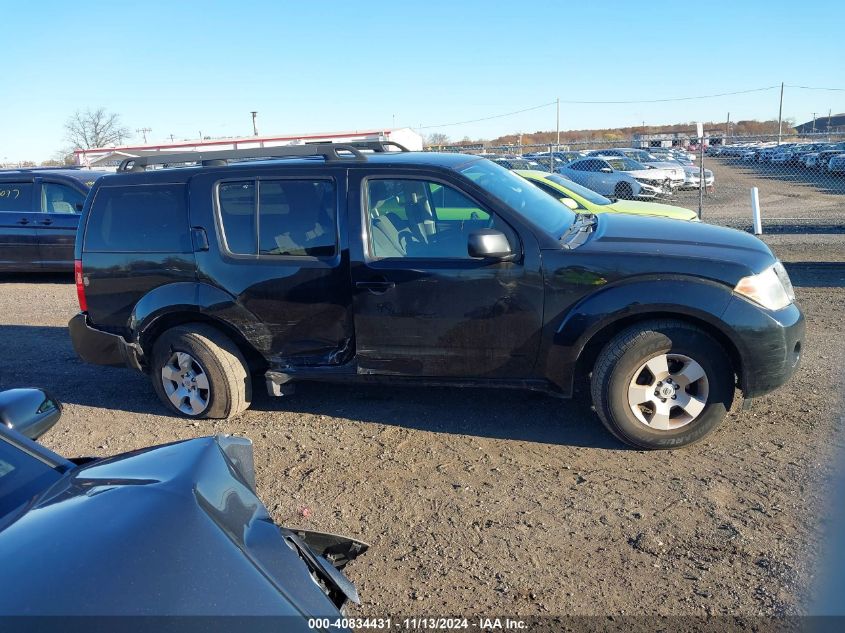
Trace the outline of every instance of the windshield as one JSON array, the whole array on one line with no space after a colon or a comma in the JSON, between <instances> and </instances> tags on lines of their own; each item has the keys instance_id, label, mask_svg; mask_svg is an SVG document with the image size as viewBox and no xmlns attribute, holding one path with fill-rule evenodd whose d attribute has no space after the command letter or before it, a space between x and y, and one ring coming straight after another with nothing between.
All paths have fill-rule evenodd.
<instances>
[{"instance_id":1,"label":"windshield","mask_svg":"<svg viewBox=\"0 0 845 633\"><path fill-rule=\"evenodd\" d=\"M615 171L630 171L643 170L647 169L645 166L629 158L619 158L609 157L605 159Z\"/></svg>"},{"instance_id":2,"label":"windshield","mask_svg":"<svg viewBox=\"0 0 845 633\"><path fill-rule=\"evenodd\" d=\"M659 160L657 157L652 155L645 151L641 150L631 150L624 152L625 156L633 160L641 162L647 162L652 161Z\"/></svg>"},{"instance_id":3,"label":"windshield","mask_svg":"<svg viewBox=\"0 0 845 633\"><path fill-rule=\"evenodd\" d=\"M39 460L0 438L0 517L4 516L41 493L49 486L61 477L61 473Z\"/></svg>"},{"instance_id":4,"label":"windshield","mask_svg":"<svg viewBox=\"0 0 845 633\"><path fill-rule=\"evenodd\" d=\"M585 199L594 204L601 205L612 204L611 200L575 182L557 174L550 174L544 177L550 181L554 182L564 187L569 191Z\"/></svg>"},{"instance_id":5,"label":"windshield","mask_svg":"<svg viewBox=\"0 0 845 633\"><path fill-rule=\"evenodd\" d=\"M574 212L525 179L509 170L486 159L481 159L456 167L458 171L550 235L559 238L573 222L576 216Z\"/></svg>"}]
</instances>

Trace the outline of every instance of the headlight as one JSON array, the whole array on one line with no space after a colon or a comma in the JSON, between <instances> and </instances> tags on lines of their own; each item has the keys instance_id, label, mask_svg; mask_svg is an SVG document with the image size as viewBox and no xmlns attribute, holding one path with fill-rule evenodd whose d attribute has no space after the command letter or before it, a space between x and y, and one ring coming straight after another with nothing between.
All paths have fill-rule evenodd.
<instances>
[{"instance_id":1,"label":"headlight","mask_svg":"<svg viewBox=\"0 0 845 633\"><path fill-rule=\"evenodd\" d=\"M758 274L742 278L735 287L734 291L770 310L779 310L788 306L795 301L794 291L788 275L782 264L778 261L773 266Z\"/></svg>"}]
</instances>

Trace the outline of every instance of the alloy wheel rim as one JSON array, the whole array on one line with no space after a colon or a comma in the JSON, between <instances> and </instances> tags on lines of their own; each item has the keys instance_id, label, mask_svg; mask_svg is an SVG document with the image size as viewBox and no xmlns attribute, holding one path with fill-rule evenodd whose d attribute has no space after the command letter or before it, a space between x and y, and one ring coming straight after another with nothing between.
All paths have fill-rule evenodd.
<instances>
[{"instance_id":1,"label":"alloy wheel rim","mask_svg":"<svg viewBox=\"0 0 845 633\"><path fill-rule=\"evenodd\" d=\"M695 360L685 355L664 353L654 356L643 363L634 373L629 383L627 396L630 409L639 422L652 429L666 431L677 429L689 424L699 417L706 405L709 394L709 382L703 367Z\"/></svg>"},{"instance_id":2,"label":"alloy wheel rim","mask_svg":"<svg viewBox=\"0 0 845 633\"><path fill-rule=\"evenodd\" d=\"M209 405L210 389L208 377L203 367L190 354L178 351L173 353L161 369L161 378L163 387L166 394L173 406L186 415L197 416L204 412Z\"/></svg>"}]
</instances>

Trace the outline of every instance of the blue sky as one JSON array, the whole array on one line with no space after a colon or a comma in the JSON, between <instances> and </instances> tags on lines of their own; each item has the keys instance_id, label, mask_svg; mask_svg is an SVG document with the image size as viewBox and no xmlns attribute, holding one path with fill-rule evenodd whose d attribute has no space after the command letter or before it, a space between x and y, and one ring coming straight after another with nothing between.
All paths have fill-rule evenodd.
<instances>
[{"instance_id":1,"label":"blue sky","mask_svg":"<svg viewBox=\"0 0 845 633\"><path fill-rule=\"evenodd\" d=\"M63 147L63 122L77 109L102 107L119 114L128 128L151 127L150 141L208 136L234 136L251 134L250 110L257 110L261 134L301 133L392 126L434 126L510 112L556 100L644 100L729 92L780 84L845 88L845 56L839 34L842 10L839 0L795 2L709 0L703 16L696 10L703 3L674 0L533 3L459 0L325 2L309 1L60 2L48 0L26 3L2 0L7 74L0 86L0 161L44 160ZM705 119L777 118L778 90L671 103L600 105L561 104L561 129L667 123ZM458 139L555 128L555 109L553 105L517 115L457 126L426 127ZM783 115L804 122L814 113L845 112L845 92L786 89Z\"/></svg>"}]
</instances>

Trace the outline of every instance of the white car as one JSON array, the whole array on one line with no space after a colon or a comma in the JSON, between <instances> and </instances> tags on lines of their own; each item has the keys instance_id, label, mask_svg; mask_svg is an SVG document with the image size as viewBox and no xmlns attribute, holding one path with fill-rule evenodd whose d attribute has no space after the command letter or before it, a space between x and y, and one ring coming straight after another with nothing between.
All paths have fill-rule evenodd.
<instances>
[{"instance_id":1,"label":"white car","mask_svg":"<svg viewBox=\"0 0 845 633\"><path fill-rule=\"evenodd\" d=\"M684 166L685 177L685 181L682 186L682 189L698 189L700 185L700 168L694 165ZM708 188L714 186L715 179L712 170L706 169L704 170L705 178L705 187Z\"/></svg>"},{"instance_id":2,"label":"white car","mask_svg":"<svg viewBox=\"0 0 845 633\"><path fill-rule=\"evenodd\" d=\"M685 174L683 166L679 161L663 159L651 154L645 150L633 148L616 148L604 150L596 150L589 153L588 156L609 157L613 156L618 157L626 157L644 165L650 169L661 169L669 174L670 183L673 188L677 188L683 186L685 182Z\"/></svg>"},{"instance_id":3,"label":"white car","mask_svg":"<svg viewBox=\"0 0 845 633\"><path fill-rule=\"evenodd\" d=\"M660 196L667 196L672 194L671 182L668 174L659 169L649 169L637 162L627 158L613 157L586 157L575 161L560 169L559 173L584 186L605 196L622 199L633 199L637 198L650 199Z\"/></svg>"}]
</instances>

